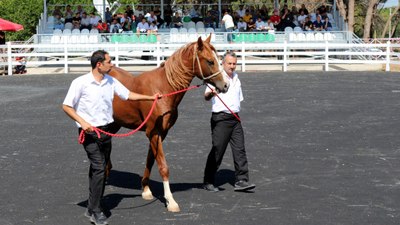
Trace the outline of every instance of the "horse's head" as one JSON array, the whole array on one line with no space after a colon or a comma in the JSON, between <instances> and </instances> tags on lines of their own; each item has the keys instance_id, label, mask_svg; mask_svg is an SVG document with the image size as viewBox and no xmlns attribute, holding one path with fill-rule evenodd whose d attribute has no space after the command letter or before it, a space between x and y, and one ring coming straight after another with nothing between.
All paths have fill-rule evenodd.
<instances>
[{"instance_id":1,"label":"horse's head","mask_svg":"<svg viewBox=\"0 0 400 225\"><path fill-rule=\"evenodd\" d=\"M215 86L218 91L224 93L228 91L229 85L229 80L227 80L227 76L225 72L220 64L215 48L210 43L211 35L204 41L199 37L197 41L194 45L193 68L195 74L198 78L203 80L204 82L209 83Z\"/></svg>"}]
</instances>

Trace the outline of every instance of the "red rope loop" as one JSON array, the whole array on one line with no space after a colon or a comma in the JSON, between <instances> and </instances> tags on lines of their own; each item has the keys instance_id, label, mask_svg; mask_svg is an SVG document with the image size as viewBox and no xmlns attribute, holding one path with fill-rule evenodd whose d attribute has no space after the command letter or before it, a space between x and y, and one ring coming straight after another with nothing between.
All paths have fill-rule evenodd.
<instances>
[{"instance_id":1,"label":"red rope loop","mask_svg":"<svg viewBox=\"0 0 400 225\"><path fill-rule=\"evenodd\" d=\"M235 116L236 120L237 119L240 123L241 121L237 114L232 111L221 98L218 94L219 93L214 92L212 88L207 84L205 85L212 90L218 98L223 104L231 113L231 114Z\"/></svg>"}]
</instances>

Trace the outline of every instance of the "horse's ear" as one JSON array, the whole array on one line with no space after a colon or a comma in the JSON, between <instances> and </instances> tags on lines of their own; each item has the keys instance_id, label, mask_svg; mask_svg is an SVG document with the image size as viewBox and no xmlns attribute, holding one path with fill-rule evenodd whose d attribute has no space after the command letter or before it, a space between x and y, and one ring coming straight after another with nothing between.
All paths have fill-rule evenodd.
<instances>
[{"instance_id":1,"label":"horse's ear","mask_svg":"<svg viewBox=\"0 0 400 225\"><path fill-rule=\"evenodd\" d=\"M211 32L210 34L205 41L205 42L210 43L211 42L211 38L212 34Z\"/></svg>"},{"instance_id":2,"label":"horse's ear","mask_svg":"<svg viewBox=\"0 0 400 225\"><path fill-rule=\"evenodd\" d=\"M197 41L197 45L198 49L199 50L201 51L203 48L203 44L204 46L202 38L200 36Z\"/></svg>"}]
</instances>

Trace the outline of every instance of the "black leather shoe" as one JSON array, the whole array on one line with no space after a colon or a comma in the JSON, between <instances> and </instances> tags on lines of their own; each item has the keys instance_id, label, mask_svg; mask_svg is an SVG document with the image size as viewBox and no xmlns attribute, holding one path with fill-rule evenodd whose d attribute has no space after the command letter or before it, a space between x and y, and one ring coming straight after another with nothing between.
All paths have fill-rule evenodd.
<instances>
[{"instance_id":1,"label":"black leather shoe","mask_svg":"<svg viewBox=\"0 0 400 225\"><path fill-rule=\"evenodd\" d=\"M219 188L215 187L213 184L205 183L203 186L204 189L210 192L218 192L219 190Z\"/></svg>"},{"instance_id":2,"label":"black leather shoe","mask_svg":"<svg viewBox=\"0 0 400 225\"><path fill-rule=\"evenodd\" d=\"M107 225L108 223L107 218L104 214L103 212L97 213L94 212L91 217L90 220L92 222L96 225Z\"/></svg>"},{"instance_id":3,"label":"black leather shoe","mask_svg":"<svg viewBox=\"0 0 400 225\"><path fill-rule=\"evenodd\" d=\"M247 181L241 180L237 182L236 182L234 186L234 191L246 191L254 189L256 187L255 184L249 184Z\"/></svg>"},{"instance_id":4,"label":"black leather shoe","mask_svg":"<svg viewBox=\"0 0 400 225\"><path fill-rule=\"evenodd\" d=\"M84 214L85 217L90 218L91 218L93 213L88 209L87 208Z\"/></svg>"}]
</instances>

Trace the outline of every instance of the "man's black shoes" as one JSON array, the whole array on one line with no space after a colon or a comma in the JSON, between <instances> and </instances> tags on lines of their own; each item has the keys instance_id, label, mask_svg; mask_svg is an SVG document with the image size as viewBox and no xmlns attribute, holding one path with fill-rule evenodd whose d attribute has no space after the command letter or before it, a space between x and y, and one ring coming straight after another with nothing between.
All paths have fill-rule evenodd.
<instances>
[{"instance_id":1,"label":"man's black shoes","mask_svg":"<svg viewBox=\"0 0 400 225\"><path fill-rule=\"evenodd\" d=\"M256 187L255 184L249 184L247 181L241 180L237 182L236 182L234 186L234 191L248 191L254 189Z\"/></svg>"},{"instance_id":2,"label":"man's black shoes","mask_svg":"<svg viewBox=\"0 0 400 225\"><path fill-rule=\"evenodd\" d=\"M219 188L214 186L214 185L209 183L205 183L203 186L204 189L210 192L218 192L219 190Z\"/></svg>"},{"instance_id":3,"label":"man's black shoes","mask_svg":"<svg viewBox=\"0 0 400 225\"><path fill-rule=\"evenodd\" d=\"M94 223L96 225L107 225L108 223L107 218L104 214L103 212L97 213L93 212L90 218L90 221Z\"/></svg>"}]
</instances>

